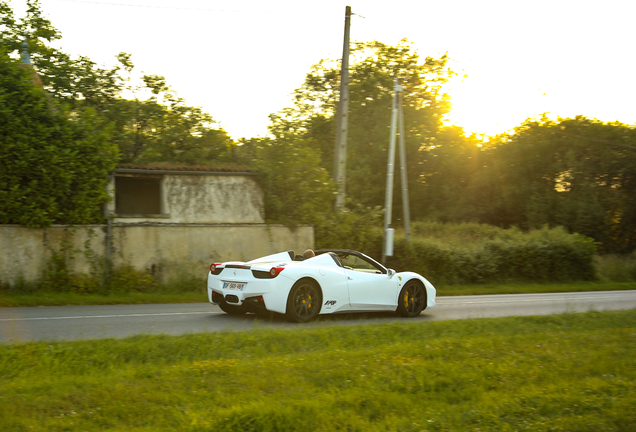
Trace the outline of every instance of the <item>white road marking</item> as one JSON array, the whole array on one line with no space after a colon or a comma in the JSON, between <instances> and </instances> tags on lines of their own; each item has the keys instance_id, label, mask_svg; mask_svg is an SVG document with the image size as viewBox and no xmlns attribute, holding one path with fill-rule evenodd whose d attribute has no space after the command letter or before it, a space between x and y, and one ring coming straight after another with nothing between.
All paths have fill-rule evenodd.
<instances>
[{"instance_id":1,"label":"white road marking","mask_svg":"<svg viewBox=\"0 0 636 432\"><path fill-rule=\"evenodd\" d=\"M616 291L614 292L598 292L598 294L577 295L553 293L537 294L523 294L471 296L453 296L449 297L441 296L436 298L436 304L456 305L459 304L500 303L546 302L547 301L568 301L591 300L606 300L618 297L622 298L626 296L631 297L635 294L631 291ZM505 296L511 296L507 298L501 298ZM493 297L497 297L496 301Z\"/></svg>"},{"instance_id":2,"label":"white road marking","mask_svg":"<svg viewBox=\"0 0 636 432\"><path fill-rule=\"evenodd\" d=\"M495 303L508 303L531 302L540 302L558 300L568 300L572 301L595 299L603 299L600 297L592 296L590 297L571 297L567 298L561 297L541 298L541 299L536 298L532 299L521 299L499 300L486 300L486 299L479 301L446 301L446 299L436 298L436 304L471 304L488 303L486 304Z\"/></svg>"},{"instance_id":3,"label":"white road marking","mask_svg":"<svg viewBox=\"0 0 636 432\"><path fill-rule=\"evenodd\" d=\"M159 316L191 315L204 314L223 314L223 312L184 312L182 313L160 313L138 314L105 315L62 316L56 317L46 317L24 318L12 318L0 319L0 321L25 321L48 320L77 319L106 318L138 317Z\"/></svg>"}]
</instances>

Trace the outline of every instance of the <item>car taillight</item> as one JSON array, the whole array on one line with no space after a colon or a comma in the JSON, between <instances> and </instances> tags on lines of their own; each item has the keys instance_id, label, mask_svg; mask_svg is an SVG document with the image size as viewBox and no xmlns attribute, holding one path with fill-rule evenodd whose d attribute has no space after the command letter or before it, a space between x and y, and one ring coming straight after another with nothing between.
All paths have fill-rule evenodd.
<instances>
[{"instance_id":1,"label":"car taillight","mask_svg":"<svg viewBox=\"0 0 636 432\"><path fill-rule=\"evenodd\" d=\"M222 268L219 267L222 266L222 263L214 263L210 265L210 272L215 275L220 273L222 269Z\"/></svg>"},{"instance_id":2,"label":"car taillight","mask_svg":"<svg viewBox=\"0 0 636 432\"><path fill-rule=\"evenodd\" d=\"M284 267L272 267L270 270L270 274L272 278L274 278L278 276L284 269Z\"/></svg>"}]
</instances>

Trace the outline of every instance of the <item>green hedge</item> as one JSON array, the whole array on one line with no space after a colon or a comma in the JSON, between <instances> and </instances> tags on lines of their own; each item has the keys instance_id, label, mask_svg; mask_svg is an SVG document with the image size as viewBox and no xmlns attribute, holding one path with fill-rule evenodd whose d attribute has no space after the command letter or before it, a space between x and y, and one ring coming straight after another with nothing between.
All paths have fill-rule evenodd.
<instances>
[{"instance_id":1,"label":"green hedge","mask_svg":"<svg viewBox=\"0 0 636 432\"><path fill-rule=\"evenodd\" d=\"M386 265L398 271L412 271L422 274L434 284L467 284L482 283L587 281L596 279L594 260L596 245L592 239L576 234L569 234L559 228L551 229L547 228L526 233L516 230L500 230L500 234L469 238L461 235L451 235L434 238L414 236L409 244L403 236L397 236L394 246L394 256L388 257ZM364 251L375 258L381 258L382 233L377 231L371 247Z\"/></svg>"},{"instance_id":2,"label":"green hedge","mask_svg":"<svg viewBox=\"0 0 636 432\"><path fill-rule=\"evenodd\" d=\"M11 60L0 48L0 224L18 224L30 227L45 227L55 223L70 224L85 224L103 221L101 205L110 199L106 189L108 177L114 168L119 156L117 146L109 141L109 131L92 109L71 112L60 106L40 87L33 80L33 71L27 67L20 67L17 61Z\"/></svg>"}]
</instances>

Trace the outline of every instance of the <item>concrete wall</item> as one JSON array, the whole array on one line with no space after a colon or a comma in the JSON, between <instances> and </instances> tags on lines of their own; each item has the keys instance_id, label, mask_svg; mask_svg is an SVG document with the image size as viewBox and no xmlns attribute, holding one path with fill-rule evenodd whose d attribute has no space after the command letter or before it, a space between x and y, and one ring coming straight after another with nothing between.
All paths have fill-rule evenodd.
<instances>
[{"instance_id":1,"label":"concrete wall","mask_svg":"<svg viewBox=\"0 0 636 432\"><path fill-rule=\"evenodd\" d=\"M115 177L122 176L143 178L145 176L161 177L161 216L138 215L138 217L116 215L113 220L116 223L161 223L200 224L263 224L264 220L262 212L263 206L263 194L252 173L177 172L150 170L117 169L108 187L111 196L115 197ZM114 199L106 206L106 216L116 214L116 200Z\"/></svg>"},{"instance_id":2,"label":"concrete wall","mask_svg":"<svg viewBox=\"0 0 636 432\"><path fill-rule=\"evenodd\" d=\"M138 270L150 271L164 281L181 272L204 278L211 263L232 260L245 261L269 254L289 250L301 253L314 245L314 227L302 226L295 229L278 225L252 224L238 225L234 224L146 225L114 224L112 228L110 256L114 266L131 265ZM89 274L91 270L90 260L86 258L86 251L100 259L106 255L107 225L73 227L56 226L49 228L30 228L14 225L0 225L0 284L15 284L18 280L35 281L41 277L52 256L52 251L61 252L65 246L68 251L78 251L67 255L75 257L69 263L71 269L79 273Z\"/></svg>"}]
</instances>

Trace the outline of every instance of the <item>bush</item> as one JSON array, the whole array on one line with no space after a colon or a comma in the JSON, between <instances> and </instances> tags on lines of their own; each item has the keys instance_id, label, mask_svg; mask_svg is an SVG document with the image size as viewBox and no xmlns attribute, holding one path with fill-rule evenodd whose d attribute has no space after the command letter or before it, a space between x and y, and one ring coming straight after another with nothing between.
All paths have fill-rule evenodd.
<instances>
[{"instance_id":1,"label":"bush","mask_svg":"<svg viewBox=\"0 0 636 432\"><path fill-rule=\"evenodd\" d=\"M429 237L415 237L408 244L402 234L395 237L394 256L387 258L387 266L400 271L414 271L426 277L434 284L463 284L484 283L589 281L597 278L594 265L596 245L592 239L576 234L569 234L560 228L550 229L546 228L525 233L515 229L504 230L499 228L474 224L450 225L439 224ZM374 245L365 251L371 256L380 257L382 253L382 232L376 231ZM422 227L415 224L414 232L423 233Z\"/></svg>"},{"instance_id":2,"label":"bush","mask_svg":"<svg viewBox=\"0 0 636 432\"><path fill-rule=\"evenodd\" d=\"M636 282L636 252L626 256L616 255L611 255L597 256L595 262L599 275L600 279L618 282Z\"/></svg>"},{"instance_id":3,"label":"bush","mask_svg":"<svg viewBox=\"0 0 636 432\"><path fill-rule=\"evenodd\" d=\"M33 71L28 68L20 67L4 53L0 53L0 224L18 224L30 227L45 227L54 223L84 224L102 221L100 205L109 199L105 186L118 158L117 146L109 142L109 135L92 109L71 114L55 103L42 88L32 82Z\"/></svg>"}]
</instances>

